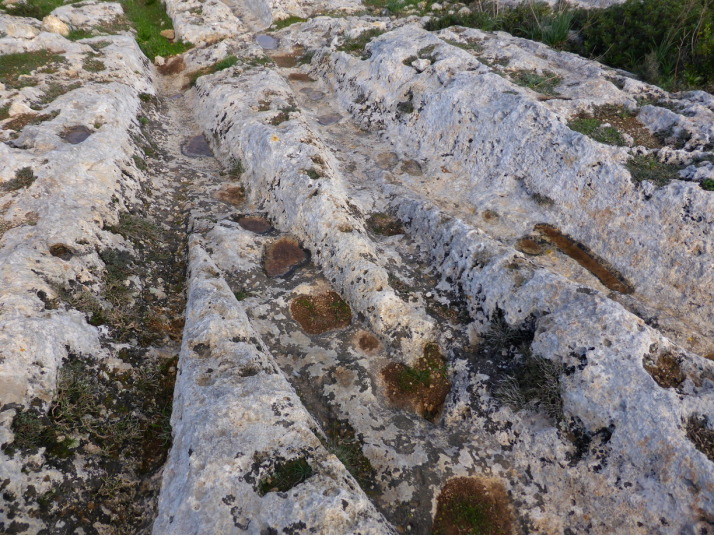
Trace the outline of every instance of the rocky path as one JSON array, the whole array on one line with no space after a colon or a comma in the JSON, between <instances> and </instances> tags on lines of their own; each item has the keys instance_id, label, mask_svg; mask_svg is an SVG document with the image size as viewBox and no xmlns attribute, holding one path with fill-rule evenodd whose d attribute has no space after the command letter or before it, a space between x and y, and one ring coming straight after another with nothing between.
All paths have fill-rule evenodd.
<instances>
[{"instance_id":1,"label":"rocky path","mask_svg":"<svg viewBox=\"0 0 714 535\"><path fill-rule=\"evenodd\" d=\"M709 257L711 195L696 184L710 171L712 96L700 93L672 95L585 60L510 36L457 28L430 34L416 20L333 14L266 33L271 19L307 15L332 7L355 12L357 5L223 2L198 6L183 0L166 0L177 36L198 45L179 57L148 63L129 36L102 36L71 42L29 20L0 15L0 44L44 62L26 85L2 87L0 104L7 107L0 153L10 163L1 183L0 383L5 389L0 408L0 529L10 533L464 533L663 533L714 530L711 425L714 420L714 367L701 354L710 348L707 291L692 282ZM575 131L589 112L621 129L622 146L610 146ZM636 176L632 158L657 158L682 170L663 183ZM71 9L115 17L115 5L87 3ZM697 254L663 253L666 243ZM39 327L57 334L49 340L32 335ZM81 78L78 86L63 84L69 75Z\"/></svg>"}]
</instances>

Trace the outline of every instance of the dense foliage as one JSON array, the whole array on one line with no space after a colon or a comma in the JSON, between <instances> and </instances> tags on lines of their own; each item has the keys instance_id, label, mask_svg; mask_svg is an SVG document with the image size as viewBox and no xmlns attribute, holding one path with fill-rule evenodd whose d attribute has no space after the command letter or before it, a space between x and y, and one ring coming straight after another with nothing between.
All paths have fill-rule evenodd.
<instances>
[{"instance_id":1,"label":"dense foliage","mask_svg":"<svg viewBox=\"0 0 714 535\"><path fill-rule=\"evenodd\" d=\"M474 4L472 13L465 15L454 14L434 19L427 24L427 29L436 30L454 25L474 27L489 31L502 30L517 36L544 42L549 45L597 59L608 65L634 72L648 81L670 89L702 88L711 90L714 86L714 0L627 0L622 4L603 9L578 9L562 4L552 8L542 2L528 2L510 9L500 8L497 3Z\"/></svg>"}]
</instances>

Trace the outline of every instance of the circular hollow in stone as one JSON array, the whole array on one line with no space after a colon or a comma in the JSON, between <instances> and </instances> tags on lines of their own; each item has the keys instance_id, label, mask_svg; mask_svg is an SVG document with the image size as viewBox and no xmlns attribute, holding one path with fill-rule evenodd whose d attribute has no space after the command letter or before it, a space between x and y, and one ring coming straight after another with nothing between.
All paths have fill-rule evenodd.
<instances>
[{"instance_id":1,"label":"circular hollow in stone","mask_svg":"<svg viewBox=\"0 0 714 535\"><path fill-rule=\"evenodd\" d=\"M502 483L495 479L459 477L449 480L442 489L437 501L437 508L433 524L433 532L447 534L476 533L487 535L505 535L513 532L511 510L507 493Z\"/></svg>"},{"instance_id":2,"label":"circular hollow in stone","mask_svg":"<svg viewBox=\"0 0 714 535\"><path fill-rule=\"evenodd\" d=\"M237 219L238 224L244 229L258 234L265 234L273 230L272 226L266 218L262 216L243 216Z\"/></svg>"},{"instance_id":3,"label":"circular hollow in stone","mask_svg":"<svg viewBox=\"0 0 714 535\"><path fill-rule=\"evenodd\" d=\"M310 100L314 101L318 101L324 98L325 94L324 92L316 90L309 88L304 88L299 91L306 95Z\"/></svg>"},{"instance_id":4,"label":"circular hollow in stone","mask_svg":"<svg viewBox=\"0 0 714 535\"><path fill-rule=\"evenodd\" d=\"M183 155L193 158L204 157L212 157L213 153L204 136L201 134L187 139L181 146L181 151Z\"/></svg>"},{"instance_id":5,"label":"circular hollow in stone","mask_svg":"<svg viewBox=\"0 0 714 535\"><path fill-rule=\"evenodd\" d=\"M482 213L482 218L486 221L491 221L499 218L500 217L498 213L492 210L488 209Z\"/></svg>"},{"instance_id":6,"label":"circular hollow in stone","mask_svg":"<svg viewBox=\"0 0 714 535\"><path fill-rule=\"evenodd\" d=\"M445 371L445 361L437 344L429 343L425 345L423 354L412 367L399 362L393 362L384 367L381 372L386 388L386 394L390 401L397 407L410 409L426 419L432 421L437 417L450 390L450 383Z\"/></svg>"},{"instance_id":7,"label":"circular hollow in stone","mask_svg":"<svg viewBox=\"0 0 714 535\"><path fill-rule=\"evenodd\" d=\"M277 49L279 44L279 40L269 35L265 34L258 34L255 39L257 44L264 49L268 50L272 50Z\"/></svg>"},{"instance_id":8,"label":"circular hollow in stone","mask_svg":"<svg viewBox=\"0 0 714 535\"><path fill-rule=\"evenodd\" d=\"M282 237L265 246L263 260L263 267L268 277L276 277L287 276L309 261L309 254L305 250L301 248L297 240L291 237Z\"/></svg>"},{"instance_id":9,"label":"circular hollow in stone","mask_svg":"<svg viewBox=\"0 0 714 535\"><path fill-rule=\"evenodd\" d=\"M401 168L401 172L414 176L423 176L423 172L421 166L417 161L413 160L407 160L402 163Z\"/></svg>"},{"instance_id":10,"label":"circular hollow in stone","mask_svg":"<svg viewBox=\"0 0 714 535\"><path fill-rule=\"evenodd\" d=\"M82 142L88 138L93 132L93 131L83 125L77 125L65 129L61 135L61 138L65 141L71 144L78 144Z\"/></svg>"},{"instance_id":11,"label":"circular hollow in stone","mask_svg":"<svg viewBox=\"0 0 714 535\"><path fill-rule=\"evenodd\" d=\"M360 331L356 332L352 340L353 345L360 351L368 355L373 355L379 352L381 345L378 339L374 335L369 332L361 329Z\"/></svg>"},{"instance_id":12,"label":"circular hollow in stone","mask_svg":"<svg viewBox=\"0 0 714 535\"><path fill-rule=\"evenodd\" d=\"M532 238L528 237L524 237L515 242L515 248L519 251L529 255L535 256L543 254L545 252L545 248L544 244Z\"/></svg>"},{"instance_id":13,"label":"circular hollow in stone","mask_svg":"<svg viewBox=\"0 0 714 535\"><path fill-rule=\"evenodd\" d=\"M275 55L271 58L278 67L287 68L295 67L297 65L298 57L293 54L286 54L282 55Z\"/></svg>"},{"instance_id":14,"label":"circular hollow in stone","mask_svg":"<svg viewBox=\"0 0 714 535\"><path fill-rule=\"evenodd\" d=\"M404 230L401 221L388 214L382 213L373 213L367 220L367 224L369 229L376 234L386 236L392 236L402 234L404 234Z\"/></svg>"},{"instance_id":15,"label":"circular hollow in stone","mask_svg":"<svg viewBox=\"0 0 714 535\"><path fill-rule=\"evenodd\" d=\"M383 152L376 155L375 162L380 169L385 170L390 170L395 167L398 162L398 157L396 153L392 152Z\"/></svg>"},{"instance_id":16,"label":"circular hollow in stone","mask_svg":"<svg viewBox=\"0 0 714 535\"><path fill-rule=\"evenodd\" d=\"M318 123L322 125L330 125L336 123L340 121L342 117L339 113L331 113L325 115L319 116L317 119Z\"/></svg>"},{"instance_id":17,"label":"circular hollow in stone","mask_svg":"<svg viewBox=\"0 0 714 535\"><path fill-rule=\"evenodd\" d=\"M49 251L52 256L59 258L66 261L70 260L74 254L71 248L64 244L60 243L56 243L49 247Z\"/></svg>"},{"instance_id":18,"label":"circular hollow in stone","mask_svg":"<svg viewBox=\"0 0 714 535\"><path fill-rule=\"evenodd\" d=\"M237 207L243 203L245 199L245 193L242 186L227 186L229 187L224 187L214 193L214 198L218 200Z\"/></svg>"},{"instance_id":19,"label":"circular hollow in stone","mask_svg":"<svg viewBox=\"0 0 714 535\"><path fill-rule=\"evenodd\" d=\"M300 294L290 302L290 311L293 318L306 333L315 335L349 326L352 318L351 308L334 290L324 294L312 295Z\"/></svg>"},{"instance_id":20,"label":"circular hollow in stone","mask_svg":"<svg viewBox=\"0 0 714 535\"><path fill-rule=\"evenodd\" d=\"M312 83L310 82L315 82L315 79L311 78L308 74L302 73L290 73L288 77L289 80L292 81L307 82Z\"/></svg>"}]
</instances>

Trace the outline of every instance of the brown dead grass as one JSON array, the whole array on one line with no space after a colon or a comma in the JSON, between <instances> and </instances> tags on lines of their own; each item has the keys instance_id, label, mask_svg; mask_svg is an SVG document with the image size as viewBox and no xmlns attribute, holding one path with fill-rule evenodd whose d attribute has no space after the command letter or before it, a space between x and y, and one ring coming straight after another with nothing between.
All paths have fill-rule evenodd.
<instances>
[{"instance_id":1,"label":"brown dead grass","mask_svg":"<svg viewBox=\"0 0 714 535\"><path fill-rule=\"evenodd\" d=\"M665 353L660 355L655 359L645 360L644 367L646 371L650 374L657 384L663 388L677 388L683 383L686 377L681 369L679 359L674 355L670 353Z\"/></svg>"}]
</instances>

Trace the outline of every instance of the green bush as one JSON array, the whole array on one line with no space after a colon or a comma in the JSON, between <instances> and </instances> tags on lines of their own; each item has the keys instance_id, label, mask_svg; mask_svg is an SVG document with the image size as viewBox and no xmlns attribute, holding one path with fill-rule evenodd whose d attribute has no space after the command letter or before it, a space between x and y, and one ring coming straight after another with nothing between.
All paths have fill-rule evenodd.
<instances>
[{"instance_id":1,"label":"green bush","mask_svg":"<svg viewBox=\"0 0 714 535\"><path fill-rule=\"evenodd\" d=\"M516 36L541 41L552 46L598 60L610 66L627 70L642 76L647 81L669 89L703 88L711 91L714 86L714 0L626 0L623 4L611 6L605 9L577 9L560 5L553 9L543 2L529 2L504 10L494 3L480 3L476 11L466 15L453 14L431 19L425 26L427 30L434 31L456 25L479 28L486 31L506 31ZM580 40L567 40L571 29L579 34Z\"/></svg>"}]
</instances>

